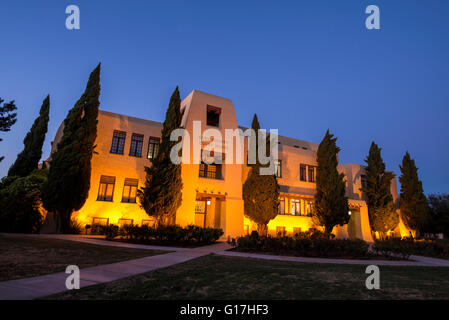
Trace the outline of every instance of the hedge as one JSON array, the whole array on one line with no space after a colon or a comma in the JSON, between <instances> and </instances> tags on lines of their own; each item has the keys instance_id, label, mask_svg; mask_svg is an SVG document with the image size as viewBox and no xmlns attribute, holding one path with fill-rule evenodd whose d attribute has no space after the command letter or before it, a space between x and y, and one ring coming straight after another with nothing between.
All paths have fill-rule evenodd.
<instances>
[{"instance_id":1,"label":"hedge","mask_svg":"<svg viewBox=\"0 0 449 320\"><path fill-rule=\"evenodd\" d=\"M133 225L125 225L120 228L116 225L109 225L100 227L100 233L106 236L106 239L112 240L118 237L133 242L137 242L141 243L157 241L163 243L197 243L206 244L215 242L224 234L222 229L210 228L203 228L192 225L186 227L182 227L177 225L167 226L152 227L145 225L141 226Z\"/></svg>"}]
</instances>

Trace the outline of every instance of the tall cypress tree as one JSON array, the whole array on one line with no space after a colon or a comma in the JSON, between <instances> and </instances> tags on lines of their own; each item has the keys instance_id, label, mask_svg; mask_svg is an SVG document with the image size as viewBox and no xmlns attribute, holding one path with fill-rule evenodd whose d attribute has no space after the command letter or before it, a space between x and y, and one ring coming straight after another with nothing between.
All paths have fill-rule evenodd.
<instances>
[{"instance_id":1,"label":"tall cypress tree","mask_svg":"<svg viewBox=\"0 0 449 320\"><path fill-rule=\"evenodd\" d=\"M381 147L380 149L376 143L372 142L368 155L365 161L367 165L365 169L366 173L367 186L363 190L367 196L369 219L371 229L382 234L395 228L399 222L399 219L390 189L392 179L395 177L394 172L385 171L385 164L381 156Z\"/></svg>"},{"instance_id":2,"label":"tall cypress tree","mask_svg":"<svg viewBox=\"0 0 449 320\"><path fill-rule=\"evenodd\" d=\"M403 158L400 168L402 175L398 178L401 184L400 199L400 211L403 222L409 228L413 230L422 230L428 222L429 216L429 209L426 196L424 194L422 184L418 176L418 170L413 159L411 159L410 155L407 151Z\"/></svg>"},{"instance_id":3,"label":"tall cypress tree","mask_svg":"<svg viewBox=\"0 0 449 320\"><path fill-rule=\"evenodd\" d=\"M259 235L267 235L267 224L277 216L279 203L279 186L275 175L261 175L260 172L261 165L257 156L258 152L258 139L260 124L255 113L252 123L252 128L256 133L256 163L251 165L250 171L243 187L244 213L248 218L257 223ZM268 151L269 143L269 137L267 134L266 142Z\"/></svg>"},{"instance_id":4,"label":"tall cypress tree","mask_svg":"<svg viewBox=\"0 0 449 320\"><path fill-rule=\"evenodd\" d=\"M54 212L58 219L60 232L65 232L69 229L72 212L81 209L87 198L90 187L91 165L91 160L94 149L94 145L97 135L97 129L100 88L100 63L91 73L84 93L69 112L64 122L63 136L57 146L56 150L51 156L50 167L47 181L42 188L42 198L45 209L50 212Z\"/></svg>"},{"instance_id":5,"label":"tall cypress tree","mask_svg":"<svg viewBox=\"0 0 449 320\"><path fill-rule=\"evenodd\" d=\"M42 154L42 148L47 130L49 118L50 97L48 95L44 100L41 107L39 115L35 120L30 130L27 134L24 140L24 150L18 155L16 160L10 168L8 172L8 176L19 176L24 177L29 175L33 170L38 168L38 164Z\"/></svg>"},{"instance_id":6,"label":"tall cypress tree","mask_svg":"<svg viewBox=\"0 0 449 320\"><path fill-rule=\"evenodd\" d=\"M150 216L155 218L158 225L163 224L169 224L174 222L177 210L181 204L182 198L181 192L183 185L181 177L181 164L174 164L170 158L171 148L179 142L175 141L170 141L170 136L173 130L178 129L181 124L181 117L180 108L181 100L178 88L177 86L171 97L163 125L161 141L158 152L152 163L152 167L145 167L146 175L145 186L138 190L138 196L140 201L140 205L146 212Z\"/></svg>"},{"instance_id":7,"label":"tall cypress tree","mask_svg":"<svg viewBox=\"0 0 449 320\"><path fill-rule=\"evenodd\" d=\"M8 102L10 103L1 104L5 101L4 100L0 98L0 131L5 132L11 131L10 130L11 126L14 125L17 120L17 113L14 112L17 108L14 102L15 101ZM0 163L4 158L5 157L0 157ZM1 137L0 139L0 143L2 141Z\"/></svg>"},{"instance_id":8,"label":"tall cypress tree","mask_svg":"<svg viewBox=\"0 0 449 320\"><path fill-rule=\"evenodd\" d=\"M314 220L325 228L325 234L329 236L336 225L343 225L349 222L349 214L348 199L345 195L345 189L344 174L338 172L337 168L338 164L337 156L340 149L336 144L337 138L327 130L325 136L318 147L317 156L317 161L318 165L317 169L316 186L315 203Z\"/></svg>"}]
</instances>

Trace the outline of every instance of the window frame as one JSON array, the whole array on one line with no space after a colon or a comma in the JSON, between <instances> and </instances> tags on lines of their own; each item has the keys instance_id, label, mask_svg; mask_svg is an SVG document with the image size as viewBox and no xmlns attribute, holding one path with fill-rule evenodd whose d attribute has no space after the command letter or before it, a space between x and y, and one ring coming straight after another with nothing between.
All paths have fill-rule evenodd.
<instances>
[{"instance_id":1,"label":"window frame","mask_svg":"<svg viewBox=\"0 0 449 320\"><path fill-rule=\"evenodd\" d=\"M275 161L275 167L276 171L275 172L276 178L282 178L282 160L279 159Z\"/></svg>"},{"instance_id":2,"label":"window frame","mask_svg":"<svg viewBox=\"0 0 449 320\"><path fill-rule=\"evenodd\" d=\"M199 166L199 172L198 177L201 178L211 179L218 180L224 180L222 171L223 169L222 164L217 164L215 163L211 164L207 164L203 162L201 162ZM214 167L216 168L215 173L215 177L209 176L209 173L213 172L207 169L210 167Z\"/></svg>"},{"instance_id":3,"label":"window frame","mask_svg":"<svg viewBox=\"0 0 449 320\"><path fill-rule=\"evenodd\" d=\"M135 133L132 133L131 138L130 148L129 152L129 156L138 157L142 157L142 152L144 139L144 135ZM136 142L134 150L133 149L133 144L135 140L134 139L137 138L141 138L141 140ZM137 153L139 144L140 142L140 148L139 153Z\"/></svg>"},{"instance_id":4,"label":"window frame","mask_svg":"<svg viewBox=\"0 0 449 320\"><path fill-rule=\"evenodd\" d=\"M222 109L221 108L210 105L207 105L206 114L206 124L207 126L216 127L220 127ZM210 113L213 113L217 115L217 121L215 124L215 121L211 122L209 116ZM213 120L212 118L211 120Z\"/></svg>"},{"instance_id":5,"label":"window frame","mask_svg":"<svg viewBox=\"0 0 449 320\"><path fill-rule=\"evenodd\" d=\"M122 198L121 202L124 203L137 203L137 197L138 183L138 179L129 178L125 178L125 179L122 192ZM131 199L132 188L136 188L135 193L134 201L129 201ZM128 201L123 200L125 199L125 188L128 187L129 187L129 189L127 197ZM135 182L135 186L134 184Z\"/></svg>"},{"instance_id":6,"label":"window frame","mask_svg":"<svg viewBox=\"0 0 449 320\"><path fill-rule=\"evenodd\" d=\"M299 171L299 175L300 181L307 182L307 165L305 164L300 164ZM302 172L302 169L304 169L304 172ZM303 173L304 175L301 174Z\"/></svg>"},{"instance_id":7,"label":"window frame","mask_svg":"<svg viewBox=\"0 0 449 320\"><path fill-rule=\"evenodd\" d=\"M98 192L96 201L113 202L115 188L116 178L117 177L102 175L100 177ZM112 185L112 189L110 201L107 197L107 194L108 186L111 185ZM114 182L113 183L107 182L102 182L103 176L105 180L108 178L113 178ZM102 196L101 193L100 194L102 184L106 185L104 194ZM100 196L101 194L101 198Z\"/></svg>"},{"instance_id":8,"label":"window frame","mask_svg":"<svg viewBox=\"0 0 449 320\"><path fill-rule=\"evenodd\" d=\"M147 158L151 160L149 161L153 161L159 151L160 143L161 139L160 137L156 137L150 136L148 142L148 147ZM151 158L150 155L150 150L151 152Z\"/></svg>"},{"instance_id":9,"label":"window frame","mask_svg":"<svg viewBox=\"0 0 449 320\"><path fill-rule=\"evenodd\" d=\"M113 137L111 145L110 152L112 154L124 155L124 152L126 140L126 132L118 130L114 130L113 133ZM124 136L123 137L123 138L120 136L118 136L119 134ZM114 143L116 139L117 139L117 143ZM116 146L115 150L114 151L114 146ZM121 151L121 152L118 151L122 150ZM120 143L123 142L122 144Z\"/></svg>"}]
</instances>

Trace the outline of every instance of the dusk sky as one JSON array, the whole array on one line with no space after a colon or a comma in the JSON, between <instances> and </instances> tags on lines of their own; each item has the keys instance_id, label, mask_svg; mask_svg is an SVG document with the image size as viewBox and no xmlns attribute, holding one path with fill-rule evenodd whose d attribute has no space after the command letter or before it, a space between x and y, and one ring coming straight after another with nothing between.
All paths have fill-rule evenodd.
<instances>
[{"instance_id":1,"label":"dusk sky","mask_svg":"<svg viewBox=\"0 0 449 320\"><path fill-rule=\"evenodd\" d=\"M90 72L102 62L100 109L163 122L170 95L178 84L182 99L195 89L232 99L235 107L239 125L250 126L253 114L257 112L262 128L279 128L281 135L319 143L328 128L338 137L337 143L341 148L340 161L344 163L363 163L373 139L380 146L388 169L400 174L399 165L406 150L415 159L426 193L449 192L449 0L382 0L232 1L98 1L45 1L1 0L0 5L0 97L7 101L15 100L18 110L18 120L10 132L1 132L0 155L6 157L0 164L0 177L4 176L23 146L22 142L47 94L51 96L50 122L42 156L47 159L57 129L84 89ZM67 30L65 7L71 4L79 5L81 13L81 30ZM372 3L380 8L380 30L367 30L365 26L365 9Z\"/></svg>"}]
</instances>

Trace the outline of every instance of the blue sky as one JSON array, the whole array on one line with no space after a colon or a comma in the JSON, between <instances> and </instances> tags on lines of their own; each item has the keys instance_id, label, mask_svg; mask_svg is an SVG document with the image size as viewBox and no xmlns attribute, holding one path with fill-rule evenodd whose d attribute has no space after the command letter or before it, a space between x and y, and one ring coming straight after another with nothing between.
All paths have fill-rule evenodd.
<instances>
[{"instance_id":1,"label":"blue sky","mask_svg":"<svg viewBox=\"0 0 449 320\"><path fill-rule=\"evenodd\" d=\"M0 4L0 97L8 101L14 99L18 107L18 121L9 133L1 133L0 154L7 156L0 164L0 176L4 175L23 147L22 141L38 112L42 101L47 94L51 94L51 110L49 128L44 148L44 157L48 156L52 140L59 125L83 91L90 71L102 61L101 100L102 109L148 119L162 121L171 92L178 85L184 98L193 88L229 98L234 102L239 124L249 126L255 111L263 127L280 129L280 134L319 143L328 127L338 138L337 144L341 147L340 160L345 163L362 163L373 140L381 146L387 168L399 174L399 165L406 150L415 158L426 193L449 192L449 1L441 0L384 0L230 1L61 1L2 0ZM65 28L65 7L71 4L79 5L81 13L81 30L70 31ZM365 29L365 8L372 3L380 7L381 14L381 30Z\"/></svg>"}]
</instances>

